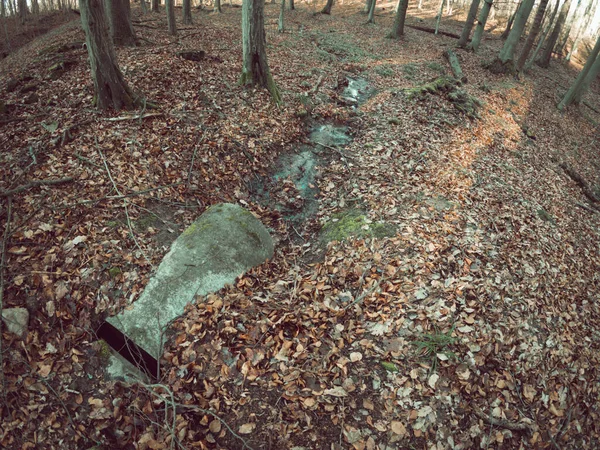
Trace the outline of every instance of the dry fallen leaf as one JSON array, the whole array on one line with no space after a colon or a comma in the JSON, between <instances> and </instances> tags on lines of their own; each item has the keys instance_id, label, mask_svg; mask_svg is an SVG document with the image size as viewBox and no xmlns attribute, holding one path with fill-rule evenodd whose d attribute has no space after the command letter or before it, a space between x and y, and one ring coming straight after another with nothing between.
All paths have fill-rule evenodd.
<instances>
[{"instance_id":1,"label":"dry fallen leaf","mask_svg":"<svg viewBox=\"0 0 600 450\"><path fill-rule=\"evenodd\" d=\"M404 436L406 433L406 429L403 423L399 421L392 421L391 424L391 431L400 436Z\"/></svg>"},{"instance_id":2,"label":"dry fallen leaf","mask_svg":"<svg viewBox=\"0 0 600 450\"><path fill-rule=\"evenodd\" d=\"M253 432L256 426L256 424L254 423L247 423L240 426L238 432L241 434L249 434Z\"/></svg>"}]
</instances>

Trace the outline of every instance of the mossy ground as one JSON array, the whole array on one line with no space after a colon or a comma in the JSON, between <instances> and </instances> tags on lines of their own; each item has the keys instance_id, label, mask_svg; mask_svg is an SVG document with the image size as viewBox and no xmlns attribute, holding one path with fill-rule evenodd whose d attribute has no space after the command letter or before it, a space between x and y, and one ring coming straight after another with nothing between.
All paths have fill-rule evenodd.
<instances>
[{"instance_id":1,"label":"mossy ground","mask_svg":"<svg viewBox=\"0 0 600 450\"><path fill-rule=\"evenodd\" d=\"M396 227L390 224L370 222L367 217L362 211L356 210L348 210L333 215L329 221L325 223L322 229L322 236L325 241L342 241L351 237L360 239L367 238L380 238L393 236L396 232Z\"/></svg>"}]
</instances>

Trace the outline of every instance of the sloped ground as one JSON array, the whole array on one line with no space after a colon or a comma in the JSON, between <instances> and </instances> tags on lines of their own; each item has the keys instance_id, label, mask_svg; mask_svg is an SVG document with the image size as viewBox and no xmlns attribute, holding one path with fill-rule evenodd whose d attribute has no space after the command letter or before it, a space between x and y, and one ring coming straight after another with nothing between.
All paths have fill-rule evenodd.
<instances>
[{"instance_id":1,"label":"sloped ground","mask_svg":"<svg viewBox=\"0 0 600 450\"><path fill-rule=\"evenodd\" d=\"M27 306L32 315L26 342L5 333L3 342L4 388L2 445L12 448L68 447L141 448L276 448L594 448L598 446L598 214L576 205L587 203L580 189L558 165L567 162L593 186L600 186L597 131L584 116L592 113L582 108L560 116L553 107L576 73L555 64L551 71L534 70L523 82L491 75L480 66L498 50L498 41L487 41L480 55L459 54L469 82L463 89L483 102L476 120L457 110L444 94L409 100L404 90L427 82L448 70L441 55L454 41L409 29L403 42L385 40L392 18L378 16L376 26L366 26L356 7L335 7L333 17L314 16L303 6L286 16L287 34L276 34L277 6L266 7L270 65L284 96L285 106L277 110L264 94L236 87L241 59L238 9L225 8L222 16L196 12L196 25L176 38L167 38L162 21L149 13L135 30L147 40L141 48L119 50L120 63L131 85L162 105L161 116L112 122L90 109L92 91L83 50L68 50L68 70L54 81L47 72L58 56L44 49L84 39L79 29L37 41L3 63L2 72L33 76L4 97L12 120L1 127L3 190L37 179L75 177L69 184L28 189L13 198L4 306ZM177 324L164 354L162 386L131 386L101 380L101 347L93 341L99 319L133 302L165 252L169 234L192 221L209 203L241 200L274 229L279 241L276 258L240 279L236 286L199 300ZM346 148L333 152L319 179L320 209L317 217L299 230L290 229L275 210L253 200L252 182L269 171L278 154L296 149L311 122L318 119L349 123L355 138ZM363 212L371 221L396 230L395 236L329 243L323 260L313 262L324 242L316 236L321 225L349 210ZM371 81L379 92L356 112L339 100L345 75L359 75ZM210 56L199 64L178 59L175 50L199 46ZM127 211L139 248L131 237L124 206L106 172L104 159L121 194L127 194ZM21 86L37 82L36 101L25 105ZM63 132L71 127L70 140L62 144ZM283 183L281 195L296 195ZM598 105L597 89L587 99Z\"/></svg>"}]
</instances>

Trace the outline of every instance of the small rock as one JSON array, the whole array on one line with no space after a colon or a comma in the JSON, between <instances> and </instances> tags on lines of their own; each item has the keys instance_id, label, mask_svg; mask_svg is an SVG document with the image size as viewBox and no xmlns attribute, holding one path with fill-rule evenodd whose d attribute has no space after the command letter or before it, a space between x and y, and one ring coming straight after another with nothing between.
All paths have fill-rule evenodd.
<instances>
[{"instance_id":1,"label":"small rock","mask_svg":"<svg viewBox=\"0 0 600 450\"><path fill-rule=\"evenodd\" d=\"M2 310L2 318L8 330L21 338L25 337L27 330L29 318L29 312L24 308L16 307L18 308L9 308Z\"/></svg>"},{"instance_id":2,"label":"small rock","mask_svg":"<svg viewBox=\"0 0 600 450\"><path fill-rule=\"evenodd\" d=\"M28 96L23 99L25 100L23 100L25 104L32 104L38 102L39 98L39 97L37 94L33 93Z\"/></svg>"},{"instance_id":3,"label":"small rock","mask_svg":"<svg viewBox=\"0 0 600 450\"><path fill-rule=\"evenodd\" d=\"M186 51L181 51L177 52L177 55L182 58L187 60L194 61L201 61L205 58L206 54L207 53L203 50L190 50Z\"/></svg>"}]
</instances>

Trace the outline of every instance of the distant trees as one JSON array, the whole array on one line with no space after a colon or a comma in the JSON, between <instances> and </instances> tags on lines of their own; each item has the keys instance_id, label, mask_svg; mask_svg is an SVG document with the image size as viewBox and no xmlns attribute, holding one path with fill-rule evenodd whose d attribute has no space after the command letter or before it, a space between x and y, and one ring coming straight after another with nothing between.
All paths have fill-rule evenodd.
<instances>
[{"instance_id":1,"label":"distant trees","mask_svg":"<svg viewBox=\"0 0 600 450\"><path fill-rule=\"evenodd\" d=\"M591 52L583 68L576 79L571 86L558 106L561 111L575 101L580 102L585 91L591 82L591 79L588 80L588 76L595 71L597 76L599 68L594 66L600 65L597 61L600 50L600 36L599 36L594 47Z\"/></svg>"},{"instance_id":2,"label":"distant trees","mask_svg":"<svg viewBox=\"0 0 600 450\"><path fill-rule=\"evenodd\" d=\"M174 35L178 34L177 33L177 29L174 10L174 1L176 0L165 0L167 15L167 19L169 34Z\"/></svg>"},{"instance_id":3,"label":"distant trees","mask_svg":"<svg viewBox=\"0 0 600 450\"><path fill-rule=\"evenodd\" d=\"M484 30L489 14L493 1L494 0L484 0L484 2L478 18L477 26L476 26L471 42L468 46L468 49L472 50L473 52L477 52L479 46L483 35Z\"/></svg>"},{"instance_id":4,"label":"distant trees","mask_svg":"<svg viewBox=\"0 0 600 450\"><path fill-rule=\"evenodd\" d=\"M97 107L103 110L111 107L117 110L131 108L139 104L140 100L127 85L118 66L113 44L107 32L108 28L104 7L101 0L79 0L82 24L86 37L86 41L95 93L94 102Z\"/></svg>"},{"instance_id":5,"label":"distant trees","mask_svg":"<svg viewBox=\"0 0 600 450\"><path fill-rule=\"evenodd\" d=\"M266 88L270 93L275 103L279 104L281 100L280 92L273 79L268 64L266 50L266 40L264 26L264 0L243 0L242 9L242 37L243 59L242 71L240 79L240 85L257 85Z\"/></svg>"},{"instance_id":6,"label":"distant trees","mask_svg":"<svg viewBox=\"0 0 600 450\"><path fill-rule=\"evenodd\" d=\"M137 40L133 28L131 20L130 4L129 0L105 0L105 6L109 22L109 29L114 45L119 46L137 46Z\"/></svg>"},{"instance_id":7,"label":"distant trees","mask_svg":"<svg viewBox=\"0 0 600 450\"><path fill-rule=\"evenodd\" d=\"M472 1L467 17L466 21L464 26L459 40L457 46L461 48L466 48L470 34L474 24L479 6L481 0L472 0Z\"/></svg>"},{"instance_id":8,"label":"distant trees","mask_svg":"<svg viewBox=\"0 0 600 450\"><path fill-rule=\"evenodd\" d=\"M214 0L214 7L213 11L216 13L222 13L221 0Z\"/></svg>"},{"instance_id":9,"label":"distant trees","mask_svg":"<svg viewBox=\"0 0 600 450\"><path fill-rule=\"evenodd\" d=\"M281 0L281 4L279 17L278 22L278 32L283 33L285 29L284 24L284 16L285 6L286 0Z\"/></svg>"},{"instance_id":10,"label":"distant trees","mask_svg":"<svg viewBox=\"0 0 600 450\"><path fill-rule=\"evenodd\" d=\"M151 0L151 11L154 12L158 12L160 8L160 0Z\"/></svg>"},{"instance_id":11,"label":"distant trees","mask_svg":"<svg viewBox=\"0 0 600 450\"><path fill-rule=\"evenodd\" d=\"M548 0L540 0L540 1L532 26L526 41L524 45L520 55L515 65L515 71L520 72L523 68L531 51L541 29L542 23L546 10L548 4Z\"/></svg>"},{"instance_id":12,"label":"distant trees","mask_svg":"<svg viewBox=\"0 0 600 450\"><path fill-rule=\"evenodd\" d=\"M493 72L498 73L507 72L505 71L514 72L514 63L515 51L526 25L529 16L536 0L523 0L520 7L517 12L510 32L496 60L489 65L489 69Z\"/></svg>"},{"instance_id":13,"label":"distant trees","mask_svg":"<svg viewBox=\"0 0 600 450\"><path fill-rule=\"evenodd\" d=\"M394 21L391 32L388 34L388 38L397 39L404 34L404 28L406 16L408 5L409 0L399 0L399 2ZM372 0L374 2L376 1Z\"/></svg>"},{"instance_id":14,"label":"distant trees","mask_svg":"<svg viewBox=\"0 0 600 450\"><path fill-rule=\"evenodd\" d=\"M546 68L549 66L552 54L556 43L564 25L571 5L571 0L565 0L560 10L558 18L556 23L546 42L545 48L539 58L536 62L540 67Z\"/></svg>"},{"instance_id":15,"label":"distant trees","mask_svg":"<svg viewBox=\"0 0 600 450\"><path fill-rule=\"evenodd\" d=\"M182 7L182 19L183 23L187 25L192 23L191 4L191 0L183 0ZM145 0L140 0L143 1Z\"/></svg>"},{"instance_id":16,"label":"distant trees","mask_svg":"<svg viewBox=\"0 0 600 450\"><path fill-rule=\"evenodd\" d=\"M367 23L374 23L374 13L376 5L376 0L371 0L370 5Z\"/></svg>"}]
</instances>

